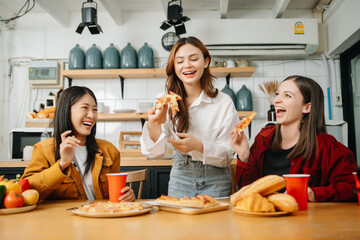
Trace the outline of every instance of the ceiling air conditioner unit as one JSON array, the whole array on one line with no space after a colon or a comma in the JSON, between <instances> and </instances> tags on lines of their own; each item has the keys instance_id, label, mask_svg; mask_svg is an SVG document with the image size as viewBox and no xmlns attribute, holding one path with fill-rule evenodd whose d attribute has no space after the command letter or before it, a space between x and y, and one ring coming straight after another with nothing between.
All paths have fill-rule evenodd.
<instances>
[{"instance_id":1,"label":"ceiling air conditioner unit","mask_svg":"<svg viewBox=\"0 0 360 240\"><path fill-rule=\"evenodd\" d=\"M211 55L221 56L306 56L316 52L319 44L318 35L318 23L316 19L295 19L221 19L202 21L194 20L187 24L188 36L194 36L200 39L207 47Z\"/></svg>"}]
</instances>

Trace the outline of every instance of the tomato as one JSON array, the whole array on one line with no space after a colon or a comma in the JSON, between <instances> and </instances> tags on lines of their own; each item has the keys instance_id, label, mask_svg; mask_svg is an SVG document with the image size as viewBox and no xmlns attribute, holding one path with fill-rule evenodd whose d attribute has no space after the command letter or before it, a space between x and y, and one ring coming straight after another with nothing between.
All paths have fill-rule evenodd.
<instances>
[{"instance_id":1,"label":"tomato","mask_svg":"<svg viewBox=\"0 0 360 240\"><path fill-rule=\"evenodd\" d=\"M4 207L7 208L18 208L23 206L24 202L24 198L21 193L22 192L14 191L13 190L6 194L6 195L4 199Z\"/></svg>"}]
</instances>

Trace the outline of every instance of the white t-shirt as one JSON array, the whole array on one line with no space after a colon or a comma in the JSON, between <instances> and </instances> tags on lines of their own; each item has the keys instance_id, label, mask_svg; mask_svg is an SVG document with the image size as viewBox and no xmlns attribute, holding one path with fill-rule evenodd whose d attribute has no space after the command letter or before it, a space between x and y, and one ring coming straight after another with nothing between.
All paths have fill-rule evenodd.
<instances>
[{"instance_id":1,"label":"white t-shirt","mask_svg":"<svg viewBox=\"0 0 360 240\"><path fill-rule=\"evenodd\" d=\"M189 128L188 132L195 137L201 139L203 143L203 154L197 151L192 151L188 153L194 161L201 161L205 164L221 167L225 167L229 165L233 157L234 152L231 146L231 141L230 132L236 125L239 119L236 109L230 97L222 92L219 92L216 98L210 98L202 91L200 95L189 108ZM142 153L150 158L163 157L172 146L166 139L172 136L172 126L168 116L166 122L162 126L162 133L155 144L150 137L147 122L145 123L140 140Z\"/></svg>"},{"instance_id":2,"label":"white t-shirt","mask_svg":"<svg viewBox=\"0 0 360 240\"><path fill-rule=\"evenodd\" d=\"M77 146L79 147L75 147L75 155L73 160L81 176L83 184L86 194L88 200L95 200L95 195L92 178L92 173L91 168L88 173L84 176L85 170L85 164L87 157L87 151L86 146Z\"/></svg>"}]
</instances>

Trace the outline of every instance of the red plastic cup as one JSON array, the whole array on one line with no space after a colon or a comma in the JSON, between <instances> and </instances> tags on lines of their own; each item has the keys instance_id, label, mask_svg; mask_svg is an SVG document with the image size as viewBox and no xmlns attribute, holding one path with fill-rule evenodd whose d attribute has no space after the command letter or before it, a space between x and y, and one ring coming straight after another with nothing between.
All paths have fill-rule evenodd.
<instances>
[{"instance_id":1,"label":"red plastic cup","mask_svg":"<svg viewBox=\"0 0 360 240\"><path fill-rule=\"evenodd\" d=\"M356 190L359 192L357 192L358 198L358 202L360 206L360 191L359 193L360 189L360 181L358 177L356 172L353 172L353 175L355 179L356 186Z\"/></svg>"},{"instance_id":2,"label":"red plastic cup","mask_svg":"<svg viewBox=\"0 0 360 240\"><path fill-rule=\"evenodd\" d=\"M121 191L126 185L126 183L127 173L112 173L110 174L106 174L108 179L109 196L109 200L112 202L119 202L119 197L123 195L125 193L121 193Z\"/></svg>"},{"instance_id":3,"label":"red plastic cup","mask_svg":"<svg viewBox=\"0 0 360 240\"><path fill-rule=\"evenodd\" d=\"M287 194L288 194L294 197L297 202L299 206L299 210L307 210L308 196L308 183L310 175L308 174L286 174L282 176L285 178L286 182L286 188Z\"/></svg>"}]
</instances>

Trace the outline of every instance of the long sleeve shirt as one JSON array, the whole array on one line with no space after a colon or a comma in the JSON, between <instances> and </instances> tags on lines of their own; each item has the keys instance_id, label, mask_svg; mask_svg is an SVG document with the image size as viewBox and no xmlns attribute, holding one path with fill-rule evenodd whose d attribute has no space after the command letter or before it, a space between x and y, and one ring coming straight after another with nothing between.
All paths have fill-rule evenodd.
<instances>
[{"instance_id":1,"label":"long sleeve shirt","mask_svg":"<svg viewBox=\"0 0 360 240\"><path fill-rule=\"evenodd\" d=\"M189 108L189 128L188 133L202 140L203 146L203 153L196 151L192 151L188 153L194 161L201 161L205 164L221 167L227 167L231 162L234 152L231 146L230 130L234 128L239 120L237 112L233 103L229 96L221 92L214 98L210 98L203 91ZM152 141L149 135L149 130L146 122L140 140L142 153L151 158L164 156L172 146L166 139L169 138L175 134L172 129L172 124L167 117L166 121L162 126L162 133L156 142Z\"/></svg>"},{"instance_id":2,"label":"long sleeve shirt","mask_svg":"<svg viewBox=\"0 0 360 240\"><path fill-rule=\"evenodd\" d=\"M355 186L355 182L352 174L357 168L357 163L352 152L345 146L339 142L332 136L325 133L320 133L317 137L319 152L317 157L305 161L302 156L290 159L290 174L310 174L309 183L309 187L314 191L315 197L317 202L328 201L356 201L357 198L354 192ZM257 179L262 177L263 171L262 171L264 155L264 151L271 150L272 140L275 132L276 126L271 126L263 128L257 136L250 150L250 156L248 162L237 161L236 180L240 187L250 184Z\"/></svg>"}]
</instances>

